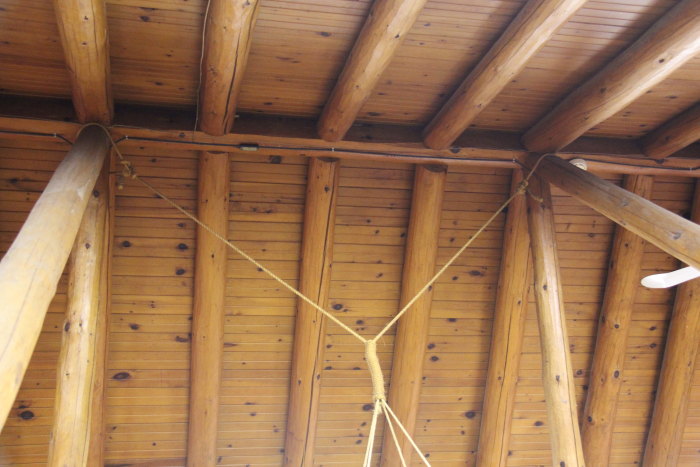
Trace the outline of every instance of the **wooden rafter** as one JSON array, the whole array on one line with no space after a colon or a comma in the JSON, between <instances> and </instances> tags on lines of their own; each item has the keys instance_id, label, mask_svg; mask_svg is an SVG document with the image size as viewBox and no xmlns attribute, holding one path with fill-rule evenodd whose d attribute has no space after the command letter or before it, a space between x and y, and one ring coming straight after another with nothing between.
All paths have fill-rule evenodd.
<instances>
[{"instance_id":1,"label":"wooden rafter","mask_svg":"<svg viewBox=\"0 0 700 467\"><path fill-rule=\"evenodd\" d=\"M183 125L168 126L164 129L150 129L128 119L129 127L113 127L110 132L123 148L178 148L182 149L241 152L238 145L255 143L259 145L256 152L245 151L247 155L266 157L273 155L299 155L301 146L305 156L361 160L388 161L399 163L431 163L477 167L520 168L528 153L508 132L490 132L464 136L457 151L426 149L418 137L418 128L393 125L379 125L353 129L345 140L330 145L316 137L313 122L307 120L285 119L249 115L236 126L236 133L214 136L189 130ZM695 159L683 157L668 158L662 165L642 155L634 141L602 138L582 138L565 151L558 153L563 159L586 157L590 170L600 173L667 175L686 177L700 177L700 170ZM71 140L80 128L79 124L58 120L4 117L0 116L0 131L12 132L16 138L49 140L55 133ZM139 108L140 112L160 122L168 117L160 112L150 116L147 109Z\"/></svg>"},{"instance_id":2,"label":"wooden rafter","mask_svg":"<svg viewBox=\"0 0 700 467\"><path fill-rule=\"evenodd\" d=\"M529 60L585 2L585 0L530 0L522 9L498 40L469 74L461 85L426 128L423 133L425 145L434 149L447 149L501 91L522 71Z\"/></svg>"},{"instance_id":3,"label":"wooden rafter","mask_svg":"<svg viewBox=\"0 0 700 467\"><path fill-rule=\"evenodd\" d=\"M689 265L700 268L700 226L645 199L581 169L555 156L546 156L540 163L537 173L543 178L620 225L635 233L664 251ZM527 160L530 165L534 164L538 156L533 155Z\"/></svg>"},{"instance_id":4,"label":"wooden rafter","mask_svg":"<svg viewBox=\"0 0 700 467\"><path fill-rule=\"evenodd\" d=\"M198 226L195 262L190 385L190 409L187 466L215 465L216 461L219 397L223 359L224 337L224 307L226 284L227 246L210 233ZM197 213L200 219L225 238L228 232L229 192L229 153L201 152L199 159L199 165Z\"/></svg>"},{"instance_id":5,"label":"wooden rafter","mask_svg":"<svg viewBox=\"0 0 700 467\"><path fill-rule=\"evenodd\" d=\"M695 279L678 286L673 314L669 328L651 425L649 431L643 460L645 465L654 466L671 466L678 465L690 400L692 383L695 372L700 335L700 280ZM700 184L696 184L691 219L700 224Z\"/></svg>"},{"instance_id":6,"label":"wooden rafter","mask_svg":"<svg viewBox=\"0 0 700 467\"><path fill-rule=\"evenodd\" d=\"M627 340L635 303L636 292L639 287L640 273L645 243L642 238L621 226L617 226L610 259L605 294L600 316L596 344L591 369L586 403L583 416L582 433L584 451L587 462L591 465L607 465L609 460L618 396L622 382ZM627 176L624 185L625 189L641 197L647 198L651 196L653 181L652 177L638 176Z\"/></svg>"},{"instance_id":7,"label":"wooden rafter","mask_svg":"<svg viewBox=\"0 0 700 467\"><path fill-rule=\"evenodd\" d=\"M326 318L304 301L299 299L296 318L290 393L285 451L285 465L296 466L309 466L313 464L313 458L320 391L320 377L323 366L323 361ZM334 159L310 159L308 170L300 274L299 290L322 306L326 304L329 295L335 219L335 207L338 189L340 162Z\"/></svg>"},{"instance_id":8,"label":"wooden rafter","mask_svg":"<svg viewBox=\"0 0 700 467\"><path fill-rule=\"evenodd\" d=\"M476 464L486 466L505 466L508 458L510 432L514 399L524 336L529 291L531 284L531 260L526 201L524 196L518 196L509 205L505 224L502 257L493 328L491 340L489 364L487 374ZM516 170L513 175L511 191L516 190L523 178L522 171Z\"/></svg>"},{"instance_id":9,"label":"wooden rafter","mask_svg":"<svg viewBox=\"0 0 700 467\"><path fill-rule=\"evenodd\" d=\"M113 112L110 75L110 57L105 2L100 0L54 0L54 7L66 64L70 77L74 107L79 121L84 123L89 122L98 122L106 125L111 123Z\"/></svg>"},{"instance_id":10,"label":"wooden rafter","mask_svg":"<svg viewBox=\"0 0 700 467\"><path fill-rule=\"evenodd\" d=\"M420 14L427 0L376 0L372 6L367 19L327 102L318 123L318 133L326 141L339 141L344 137L356 118L362 106L370 96L381 76L388 66L400 45Z\"/></svg>"},{"instance_id":11,"label":"wooden rafter","mask_svg":"<svg viewBox=\"0 0 700 467\"><path fill-rule=\"evenodd\" d=\"M647 156L657 159L665 158L700 139L700 102L664 124L654 131L642 138L642 149Z\"/></svg>"},{"instance_id":12,"label":"wooden rafter","mask_svg":"<svg viewBox=\"0 0 700 467\"><path fill-rule=\"evenodd\" d=\"M19 233L0 263L0 294L3 298L3 311L0 315L0 341L4 344L0 350L0 426L4 425L11 406L16 396L40 333L46 312L52 299L77 234L81 220L109 147L108 139L101 129L89 126L80 135L55 172L46 188L36 203Z\"/></svg>"},{"instance_id":13,"label":"wooden rafter","mask_svg":"<svg viewBox=\"0 0 700 467\"><path fill-rule=\"evenodd\" d=\"M447 168L443 166L420 166L416 168L402 279L400 304L402 308L432 277L435 273L438 249L438 241ZM419 402L425 352L428 340L432 294L432 290L423 294L400 320L396 332L390 386L388 396L388 401L408 432L413 436ZM400 465L400 457L391 437L385 435L382 453L382 466ZM412 447L409 441L403 437L399 440L404 458L408 463L412 454Z\"/></svg>"},{"instance_id":14,"label":"wooden rafter","mask_svg":"<svg viewBox=\"0 0 700 467\"><path fill-rule=\"evenodd\" d=\"M210 0L205 25L205 35L204 39L198 114L199 125L203 132L213 135L223 135L231 130L236 114L237 100L246 66L259 4L258 0Z\"/></svg>"},{"instance_id":15,"label":"wooden rafter","mask_svg":"<svg viewBox=\"0 0 700 467\"><path fill-rule=\"evenodd\" d=\"M550 112L529 130L523 137L523 143L531 151L541 152L558 151L593 127L623 109L700 52L700 12L696 0L685 0L679 3L649 29L631 46L590 79L565 98Z\"/></svg>"},{"instance_id":16,"label":"wooden rafter","mask_svg":"<svg viewBox=\"0 0 700 467\"><path fill-rule=\"evenodd\" d=\"M583 455L576 405L573 377L567 333L554 227L554 216L552 206L552 200L548 184L537 177L532 177L529 184L531 195L527 199L529 228L531 241L534 275L534 294L536 299L538 320L542 353L542 372L549 425L553 465L571 467L585 466Z\"/></svg>"},{"instance_id":17,"label":"wooden rafter","mask_svg":"<svg viewBox=\"0 0 700 467\"><path fill-rule=\"evenodd\" d=\"M47 466L79 465L88 466L90 456L99 456L100 453L90 453L90 445L94 446L93 437L101 434L101 426L93 426L93 422L102 423L102 417L93 409L102 407L104 385L103 381L105 369L104 350L106 343L107 331L109 255L109 198L108 173L103 170L89 201L71 253L67 305L57 375L56 399L52 433L50 439Z\"/></svg>"}]
</instances>

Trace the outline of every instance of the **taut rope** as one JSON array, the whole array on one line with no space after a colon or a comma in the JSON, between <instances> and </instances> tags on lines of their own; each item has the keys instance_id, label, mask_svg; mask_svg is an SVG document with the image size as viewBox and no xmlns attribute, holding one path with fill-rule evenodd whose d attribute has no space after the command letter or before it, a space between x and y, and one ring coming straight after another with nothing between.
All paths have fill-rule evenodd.
<instances>
[{"instance_id":1,"label":"taut rope","mask_svg":"<svg viewBox=\"0 0 700 467\"><path fill-rule=\"evenodd\" d=\"M513 200L517 196L526 192L529 180L546 154L541 155L514 192L438 271L401 309L382 329L378 334L369 339L362 336L314 301L309 298L249 255L232 242L225 238L184 208L172 200L138 175L133 166L122 154L107 128L99 123L88 123L82 127L80 131L88 126L98 126L106 133L119 159L124 176L138 181L151 191L248 261L267 274L292 293L318 311L365 345L365 357L372 381L373 391L373 404L374 408L363 466L370 467L373 447L379 415L384 414L403 467L406 463L393 424L395 423L424 463L429 466L429 463L401 422L386 401L384 380L376 349L376 343L440 277Z\"/></svg>"}]
</instances>

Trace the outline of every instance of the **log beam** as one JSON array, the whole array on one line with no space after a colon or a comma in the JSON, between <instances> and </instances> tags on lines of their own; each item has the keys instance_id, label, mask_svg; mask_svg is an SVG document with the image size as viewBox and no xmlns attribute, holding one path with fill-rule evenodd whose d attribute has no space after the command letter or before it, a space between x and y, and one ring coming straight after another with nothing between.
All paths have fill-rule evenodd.
<instances>
[{"instance_id":1,"label":"log beam","mask_svg":"<svg viewBox=\"0 0 700 467\"><path fill-rule=\"evenodd\" d=\"M530 0L521 10L502 35L481 60L472 70L461 85L424 130L423 135L426 146L435 149L446 149L464 132L479 114L525 67L528 61L585 2L585 0Z\"/></svg>"},{"instance_id":2,"label":"log beam","mask_svg":"<svg viewBox=\"0 0 700 467\"><path fill-rule=\"evenodd\" d=\"M537 174L547 181L553 184L595 210L685 263L700 269L700 226L669 211L643 198L585 171L578 168L556 156L550 155L543 158L537 169ZM532 155L527 160L527 164L532 166L539 156Z\"/></svg>"},{"instance_id":3,"label":"log beam","mask_svg":"<svg viewBox=\"0 0 700 467\"><path fill-rule=\"evenodd\" d=\"M600 315L595 349L592 362L586 403L583 416L582 431L583 447L586 460L590 465L607 465L609 461L618 396L622 382L627 340L637 291L639 287L641 265L646 242L639 236L621 226L617 226L610 258L605 294ZM627 176L623 188L646 199L651 196L653 181L652 177L638 176Z\"/></svg>"},{"instance_id":4,"label":"log beam","mask_svg":"<svg viewBox=\"0 0 700 467\"><path fill-rule=\"evenodd\" d=\"M313 466L313 458L320 391L320 377L323 367L323 361L326 318L304 301L298 300L292 366L290 381L290 394L284 464L290 466ZM340 162L335 159L310 159L308 170L300 274L300 291L320 305L325 306L329 295L335 218L335 208L337 196Z\"/></svg>"},{"instance_id":5,"label":"log beam","mask_svg":"<svg viewBox=\"0 0 700 467\"><path fill-rule=\"evenodd\" d=\"M448 168L444 166L424 166L420 165L416 167L402 279L400 306L405 306L414 296L435 274L445 181ZM394 346L394 354L388 398L389 403L409 434L413 435L416 421L423 371L423 365L429 332L430 313L432 301L432 289L420 297L398 323ZM382 452L382 466L401 466L399 454L390 436L385 436ZM404 459L409 463L413 452L410 442L403 436L399 440Z\"/></svg>"},{"instance_id":6,"label":"log beam","mask_svg":"<svg viewBox=\"0 0 700 467\"><path fill-rule=\"evenodd\" d=\"M97 122L107 125L111 123L113 112L110 75L110 57L105 0L54 0L54 8L57 19L57 23L72 88L73 103L79 122Z\"/></svg>"},{"instance_id":7,"label":"log beam","mask_svg":"<svg viewBox=\"0 0 700 467\"><path fill-rule=\"evenodd\" d=\"M489 366L487 372L476 465L502 467L506 466L508 456L513 407L523 342L531 277L530 254L530 239L528 229L526 200L524 196L518 196L509 204L504 231L503 249L490 350ZM513 172L511 191L516 191L524 176L519 169Z\"/></svg>"},{"instance_id":8,"label":"log beam","mask_svg":"<svg viewBox=\"0 0 700 467\"><path fill-rule=\"evenodd\" d=\"M103 131L96 127L87 127L79 136L65 158L58 167L41 196L37 201L16 238L0 263L0 295L3 301L3 311L0 315L0 408L0 426L3 426L20 386L33 351L41 331L45 315L53 296L74 242L85 210L109 147L109 140Z\"/></svg>"},{"instance_id":9,"label":"log beam","mask_svg":"<svg viewBox=\"0 0 700 467\"><path fill-rule=\"evenodd\" d=\"M306 148L301 153L309 157L336 157L340 159L379 161L397 163L443 164L451 166L491 167L508 169L521 168L528 153L517 140L517 134L497 131L481 131L465 133L457 142L461 147L448 150L427 149L418 137L420 129L416 127L392 125L373 125L353 127L344 141L330 144L316 137L315 123L310 120L256 115L247 115L238 122L235 132L220 136L213 136L186 128L184 123L166 123L168 117L160 110L138 106L130 110L119 125L111 128L111 133L122 148L147 148L225 151L232 153L243 153L240 145L258 144L257 152L244 151L246 155L266 158L272 155L300 156L300 147ZM700 147L698 143L681 151L684 157L670 157L660 163L643 155L634 140L582 137L558 155L564 159L585 158L591 171L598 173L669 175L680 177L700 177L700 168L692 154ZM13 138L25 140L52 141L61 147L64 143L54 135L58 134L72 140L80 125L76 123L53 119L21 118L0 116L0 133L11 133ZM162 129L148 129L156 121L164 124Z\"/></svg>"},{"instance_id":10,"label":"log beam","mask_svg":"<svg viewBox=\"0 0 700 467\"><path fill-rule=\"evenodd\" d=\"M221 135L230 132L236 115L236 104L247 62L252 39L252 31L256 21L259 4L258 0L211 0L205 22L205 32L201 70L201 84L198 113L199 126L206 134Z\"/></svg>"},{"instance_id":11,"label":"log beam","mask_svg":"<svg viewBox=\"0 0 700 467\"><path fill-rule=\"evenodd\" d=\"M370 96L377 83L395 55L396 51L417 19L427 0L376 0L372 6L367 19L351 51L344 68L325 106L318 123L318 132L321 138L327 141L339 141L344 137L356 118L363 105Z\"/></svg>"},{"instance_id":12,"label":"log beam","mask_svg":"<svg viewBox=\"0 0 700 467\"><path fill-rule=\"evenodd\" d=\"M685 0L680 2L650 28L631 46L590 79L565 98L523 136L523 143L530 151L541 152L557 151L567 145L590 129L623 109L648 90L660 82L700 52L700 11L697 7L697 0Z\"/></svg>"},{"instance_id":13,"label":"log beam","mask_svg":"<svg viewBox=\"0 0 700 467\"><path fill-rule=\"evenodd\" d=\"M673 314L670 324L652 419L643 460L646 466L669 466L678 465L691 392L692 382L696 365L700 335L700 281L696 279L680 285L677 290ZM696 183L691 219L700 224L700 184Z\"/></svg>"},{"instance_id":14,"label":"log beam","mask_svg":"<svg viewBox=\"0 0 700 467\"><path fill-rule=\"evenodd\" d=\"M224 307L226 284L227 246L199 225L197 231L197 248L195 256L194 301L192 334L190 389L190 408L187 465L191 467L216 465L219 397L223 359L224 337ZM198 196L198 218L226 239L228 230L230 164L228 153L201 152L199 159Z\"/></svg>"},{"instance_id":15,"label":"log beam","mask_svg":"<svg viewBox=\"0 0 700 467\"><path fill-rule=\"evenodd\" d=\"M655 159L662 159L678 151L700 139L700 103L699 103L664 124L641 139L642 147L643 152L648 156Z\"/></svg>"},{"instance_id":16,"label":"log beam","mask_svg":"<svg viewBox=\"0 0 700 467\"><path fill-rule=\"evenodd\" d=\"M70 264L67 307L58 366L54 419L50 440L47 466L89 466L90 446L94 446L92 437L101 435L101 427L92 425L97 415L97 423L102 423L102 418L94 409L101 411L103 397L104 353L107 332L106 325L109 297L108 291L109 259L109 200L108 173L103 171L89 201L71 253Z\"/></svg>"},{"instance_id":17,"label":"log beam","mask_svg":"<svg viewBox=\"0 0 700 467\"><path fill-rule=\"evenodd\" d=\"M527 197L528 215L534 270L534 290L536 301L543 363L542 370L552 449L553 466L584 467L584 462L577 413L573 377L573 369L571 364L557 253L551 195L548 184L536 177L532 177L529 184L532 195Z\"/></svg>"}]
</instances>

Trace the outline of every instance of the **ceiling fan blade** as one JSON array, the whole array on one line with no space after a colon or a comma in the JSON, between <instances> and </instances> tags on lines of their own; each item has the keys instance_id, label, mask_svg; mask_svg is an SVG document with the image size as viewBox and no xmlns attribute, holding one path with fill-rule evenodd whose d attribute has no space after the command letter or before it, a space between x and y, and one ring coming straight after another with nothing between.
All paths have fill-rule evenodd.
<instances>
[{"instance_id":1,"label":"ceiling fan blade","mask_svg":"<svg viewBox=\"0 0 700 467\"><path fill-rule=\"evenodd\" d=\"M643 278L641 282L643 286L650 288L668 288L695 278L700 277L700 270L690 267L687 267L671 272L651 275Z\"/></svg>"}]
</instances>

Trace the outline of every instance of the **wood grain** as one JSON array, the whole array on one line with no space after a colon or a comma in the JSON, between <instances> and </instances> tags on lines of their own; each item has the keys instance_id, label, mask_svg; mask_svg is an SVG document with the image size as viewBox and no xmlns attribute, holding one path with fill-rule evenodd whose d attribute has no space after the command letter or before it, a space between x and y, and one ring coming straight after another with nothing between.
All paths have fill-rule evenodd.
<instances>
[{"instance_id":1,"label":"wood grain","mask_svg":"<svg viewBox=\"0 0 700 467\"><path fill-rule=\"evenodd\" d=\"M627 349L627 342L640 278L645 242L642 238L621 226L617 226L611 254L605 293L599 321L595 350L590 371L590 383L583 415L582 430L583 445L586 461L591 465L606 465L609 461L618 397L624 376L624 365ZM652 193L653 178L640 176L627 176L623 188L643 198L650 198Z\"/></svg>"},{"instance_id":2,"label":"wood grain","mask_svg":"<svg viewBox=\"0 0 700 467\"><path fill-rule=\"evenodd\" d=\"M574 371L571 361L557 252L552 209L552 200L548 184L537 177L532 177L529 185L532 195L527 198L529 228L534 268L534 293L537 303L537 312L542 352L542 374L550 432L552 463L557 466L585 466L581 442L573 381Z\"/></svg>"},{"instance_id":3,"label":"wood grain","mask_svg":"<svg viewBox=\"0 0 700 467\"><path fill-rule=\"evenodd\" d=\"M695 0L685 0L680 2L650 28L631 46L573 92L559 102L557 106L524 134L523 143L529 150L539 152L558 151L593 127L623 109L648 90L665 79L700 52L700 15Z\"/></svg>"},{"instance_id":4,"label":"wood grain","mask_svg":"<svg viewBox=\"0 0 700 467\"><path fill-rule=\"evenodd\" d=\"M289 394L289 409L286 434L284 464L292 466L313 466L321 383L320 378L323 367L326 318L304 301L299 300L295 319L293 355ZM333 258L334 228L340 166L339 160L311 159L309 163L303 226L302 245L299 278L299 290L324 308L327 307Z\"/></svg>"},{"instance_id":5,"label":"wood grain","mask_svg":"<svg viewBox=\"0 0 700 467\"><path fill-rule=\"evenodd\" d=\"M447 169L445 166L424 166L418 165L416 169L413 187L411 207L402 277L400 307L405 306L425 285L436 272L438 244ZM425 351L429 335L429 324L433 294L431 290L424 293L403 316L397 324L391 375L391 382L388 393L388 402L409 434L414 435L421 390L421 381ZM399 454L390 436L385 436L382 451L382 466L401 466ZM411 444L403 436L399 438L400 448L404 459L409 462L414 454Z\"/></svg>"},{"instance_id":6,"label":"wood grain","mask_svg":"<svg viewBox=\"0 0 700 467\"><path fill-rule=\"evenodd\" d=\"M4 424L20 385L41 330L42 323L68 257L82 218L108 149L108 139L100 128L90 127L84 130L54 174L26 221L18 235L0 263L0 293L4 298L5 310L0 321L0 341L6 343L0 355L0 373L2 377L0 388L0 421ZM53 232L48 239L44 232Z\"/></svg>"},{"instance_id":7,"label":"wood grain","mask_svg":"<svg viewBox=\"0 0 700 467\"><path fill-rule=\"evenodd\" d=\"M187 450L187 466L212 465L216 464L219 400L224 347L224 303L226 288L226 270L228 250L225 244L201 227L197 226L197 248L195 258L194 291L194 304L192 318L192 334L189 423ZM197 214L200 220L224 238L228 238L229 186L230 166L228 153L201 152L199 160Z\"/></svg>"},{"instance_id":8,"label":"wood grain","mask_svg":"<svg viewBox=\"0 0 700 467\"><path fill-rule=\"evenodd\" d=\"M98 0L55 0L53 2L67 69L70 75L73 103L78 119L82 123L97 122L107 125L111 123L113 112L113 105L111 87L110 53L105 2Z\"/></svg>"},{"instance_id":9,"label":"wood grain","mask_svg":"<svg viewBox=\"0 0 700 467\"><path fill-rule=\"evenodd\" d=\"M650 157L660 159L667 157L700 139L700 103L675 117L641 139L642 147L645 154Z\"/></svg>"}]
</instances>

